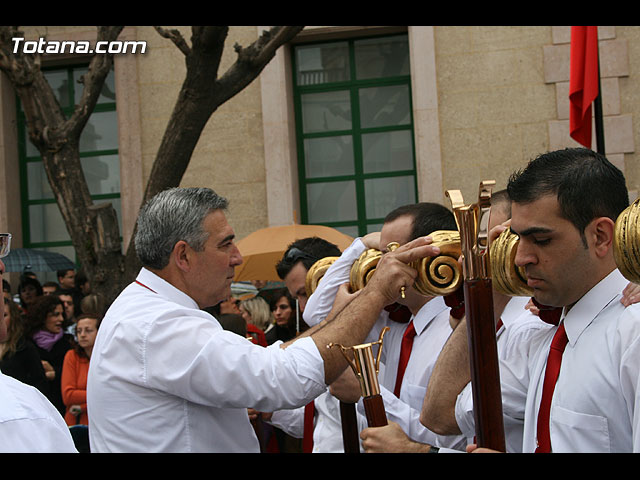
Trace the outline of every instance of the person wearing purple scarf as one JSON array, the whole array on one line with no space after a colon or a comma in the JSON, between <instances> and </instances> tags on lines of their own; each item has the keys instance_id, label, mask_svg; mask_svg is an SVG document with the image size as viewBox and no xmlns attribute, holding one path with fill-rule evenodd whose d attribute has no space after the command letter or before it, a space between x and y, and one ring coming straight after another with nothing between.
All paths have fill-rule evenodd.
<instances>
[{"instance_id":1,"label":"person wearing purple scarf","mask_svg":"<svg viewBox=\"0 0 640 480\"><path fill-rule=\"evenodd\" d=\"M64 415L65 409L61 394L61 386L60 381L65 353L71 348L71 336L64 333L62 325L64 321L64 308L61 300L56 296L39 296L31 305L25 317L28 337L34 342L43 364L47 377L50 382L50 391L48 398L55 407Z\"/></svg>"}]
</instances>

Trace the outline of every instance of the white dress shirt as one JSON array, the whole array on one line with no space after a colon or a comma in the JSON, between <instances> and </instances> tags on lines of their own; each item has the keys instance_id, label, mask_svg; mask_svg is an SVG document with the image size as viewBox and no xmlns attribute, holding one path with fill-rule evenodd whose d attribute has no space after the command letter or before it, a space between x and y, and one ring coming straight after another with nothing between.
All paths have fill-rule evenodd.
<instances>
[{"instance_id":1,"label":"white dress shirt","mask_svg":"<svg viewBox=\"0 0 640 480\"><path fill-rule=\"evenodd\" d=\"M110 308L101 324L94 347L88 375L87 392L91 452L259 452L259 444L247 414L248 407L263 411L297 407L305 404L325 390L323 361L312 338L302 338L284 350L275 344L267 348L253 344L237 334L224 330L215 318L198 308L194 300L151 272L143 268L134 283L126 287Z\"/></svg>"},{"instance_id":2,"label":"white dress shirt","mask_svg":"<svg viewBox=\"0 0 640 480\"><path fill-rule=\"evenodd\" d=\"M437 435L420 423L420 415L429 380L438 357L444 345L453 331L450 324L450 309L446 305L443 297L434 297L423 306L412 319L416 332L410 357L402 381L399 398L393 392L395 385L403 335L408 324L399 323L389 319L379 321L377 327L389 326L389 330L384 336L381 360L384 364L379 376L381 391L388 419L398 424L412 441L438 446L464 450L466 439L460 435L447 436Z\"/></svg>"},{"instance_id":3,"label":"white dress shirt","mask_svg":"<svg viewBox=\"0 0 640 480\"><path fill-rule=\"evenodd\" d=\"M621 293L628 282L618 270L614 270L580 299L561 320L565 323L568 340L562 359L562 365L551 403L550 422L551 447L554 452L602 453L640 451L637 428L638 424L638 385L640 366L640 305L636 304L625 308L620 302ZM523 452L534 452L536 447L537 417L549 347L556 328L540 329L533 335L527 349L515 355L507 355L503 358L500 371L503 388L503 412L513 418L524 418Z\"/></svg>"},{"instance_id":4,"label":"white dress shirt","mask_svg":"<svg viewBox=\"0 0 640 480\"><path fill-rule=\"evenodd\" d=\"M545 323L538 317L525 308L530 297L513 297L509 301L501 315L503 325L497 330L497 346L499 359L508 356L523 356L523 352L527 350L532 335L539 330L552 328L552 325ZM456 417L459 428L468 438L469 443L473 443L473 438L475 434L475 421L473 407L473 399L471 383L469 383L458 396L456 404ZM514 453L522 453L524 420L523 415L516 418L504 416L505 441L507 452ZM522 402L526 401L526 393L519 398ZM520 378L520 385L524 383L525 379Z\"/></svg>"},{"instance_id":5,"label":"white dress shirt","mask_svg":"<svg viewBox=\"0 0 640 480\"><path fill-rule=\"evenodd\" d=\"M382 311L366 341L377 341L380 333L385 326L391 329L384 335L380 372L378 377L388 419L400 425L403 430L413 441L456 448L464 448L464 439L460 436L438 436L418 422L427 385L436 360L442 348L452 331L449 321L449 310L442 297L436 297L425 304L413 319L416 332L411 356L406 368L399 399L393 394L400 352L402 337L408 324L392 321L386 311ZM361 239L357 238L327 270L309 299L303 315L305 322L310 325L315 325L327 316L331 309L339 286L349 281L349 275L352 264L367 249ZM359 414L364 415L364 408L361 400L358 405Z\"/></svg>"},{"instance_id":6,"label":"white dress shirt","mask_svg":"<svg viewBox=\"0 0 640 480\"><path fill-rule=\"evenodd\" d=\"M0 453L77 453L69 428L58 411L40 391L34 388L0 372Z\"/></svg>"}]
</instances>

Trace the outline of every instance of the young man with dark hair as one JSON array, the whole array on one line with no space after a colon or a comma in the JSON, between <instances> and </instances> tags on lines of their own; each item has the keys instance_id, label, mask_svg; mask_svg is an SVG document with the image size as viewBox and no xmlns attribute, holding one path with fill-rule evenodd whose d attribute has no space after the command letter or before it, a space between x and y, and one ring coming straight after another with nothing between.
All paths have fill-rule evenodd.
<instances>
[{"instance_id":1,"label":"young man with dark hair","mask_svg":"<svg viewBox=\"0 0 640 480\"><path fill-rule=\"evenodd\" d=\"M503 394L503 411L506 417L524 419L523 452L625 452L640 451L638 380L640 376L640 305L623 306L619 299L628 282L618 270L612 253L615 221L628 204L628 195L623 174L602 156L585 148L562 150L541 155L509 179L508 192L512 202L511 230L520 237L515 263L524 268L535 299L541 304L563 308L558 325L537 331L526 344L501 358L500 371ZM465 349L463 336L452 336L441 357L428 390L435 392L452 384L452 379L459 377L462 366L453 341L460 340L458 348ZM455 423L450 416L430 407L430 396L426 395L422 421L431 428L444 434ZM551 366L556 364L556 373L552 377Z\"/></svg>"},{"instance_id":2,"label":"young man with dark hair","mask_svg":"<svg viewBox=\"0 0 640 480\"><path fill-rule=\"evenodd\" d=\"M301 239L295 241L289 245L283 257L276 266L276 270L279 276L284 282L292 297L297 301L301 312L304 311L307 300L307 295L305 285L306 276L308 271L314 263L323 258L333 256L339 256L341 253L337 246L319 237L310 237Z\"/></svg>"}]
</instances>

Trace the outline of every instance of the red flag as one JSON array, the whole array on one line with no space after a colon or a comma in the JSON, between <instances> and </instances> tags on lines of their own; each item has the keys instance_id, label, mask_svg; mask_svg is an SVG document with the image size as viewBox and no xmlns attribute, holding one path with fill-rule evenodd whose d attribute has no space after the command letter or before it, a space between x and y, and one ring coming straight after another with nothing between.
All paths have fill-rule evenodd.
<instances>
[{"instance_id":1,"label":"red flag","mask_svg":"<svg viewBox=\"0 0 640 480\"><path fill-rule=\"evenodd\" d=\"M598 94L599 73L598 68L598 49L597 26L571 26L570 64L570 87L569 91L570 109L570 136L575 140L586 147L591 149L592 117L592 104Z\"/></svg>"}]
</instances>

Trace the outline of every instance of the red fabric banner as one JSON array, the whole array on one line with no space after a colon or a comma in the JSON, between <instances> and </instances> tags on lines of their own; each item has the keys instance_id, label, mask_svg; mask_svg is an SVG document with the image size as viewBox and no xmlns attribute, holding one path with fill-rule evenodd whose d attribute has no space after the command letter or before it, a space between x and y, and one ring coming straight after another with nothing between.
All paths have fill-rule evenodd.
<instances>
[{"instance_id":1,"label":"red fabric banner","mask_svg":"<svg viewBox=\"0 0 640 480\"><path fill-rule=\"evenodd\" d=\"M592 104L598 94L598 49L597 26L571 26L570 64L570 87L569 91L570 109L570 136L575 140L586 147L591 149L592 141Z\"/></svg>"}]
</instances>

